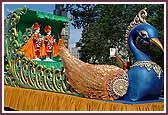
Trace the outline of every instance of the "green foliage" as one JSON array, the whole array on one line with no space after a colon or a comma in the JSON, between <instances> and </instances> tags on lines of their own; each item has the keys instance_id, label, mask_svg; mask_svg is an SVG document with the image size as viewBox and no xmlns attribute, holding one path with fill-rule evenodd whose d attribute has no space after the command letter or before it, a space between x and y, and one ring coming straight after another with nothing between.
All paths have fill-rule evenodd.
<instances>
[{"instance_id":1,"label":"green foliage","mask_svg":"<svg viewBox=\"0 0 168 115\"><path fill-rule=\"evenodd\" d=\"M140 10L146 7L148 11L147 10L148 14L147 22L148 22L157 28L160 36L162 44L164 43L164 39L163 34L164 36L164 29L163 31L164 25L164 10L163 5L159 5L155 4L151 5L143 4L109 4L103 5L105 4L91 5L87 4L87 5L82 4L80 5L68 5L64 8L68 11L74 16L72 22L72 26L73 24L75 28L83 28L82 37L76 45L81 47L81 56L82 54L81 60L85 61L86 62L104 64L115 64L115 60L110 58L109 57L109 48L116 47L118 48L119 54L123 59L127 60L128 56L128 52L126 47L124 35L126 29L129 24L134 18ZM150 57L154 57L154 61L158 63L163 67L163 61L160 61L161 59L163 60L163 55L160 50L159 50L155 47L151 46L149 49L145 47L145 49L143 45L137 46L141 48L143 47L144 52L146 52L152 56Z\"/></svg>"}]
</instances>

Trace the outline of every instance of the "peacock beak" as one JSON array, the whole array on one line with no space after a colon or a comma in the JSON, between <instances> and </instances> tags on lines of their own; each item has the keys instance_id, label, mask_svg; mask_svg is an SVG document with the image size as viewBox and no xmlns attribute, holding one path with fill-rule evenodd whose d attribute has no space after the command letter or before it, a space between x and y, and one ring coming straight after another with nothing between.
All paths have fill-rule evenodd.
<instances>
[{"instance_id":1,"label":"peacock beak","mask_svg":"<svg viewBox=\"0 0 168 115\"><path fill-rule=\"evenodd\" d=\"M158 47L164 52L163 46L162 45L159 39L157 38L154 38L150 39L150 42L154 44Z\"/></svg>"}]
</instances>

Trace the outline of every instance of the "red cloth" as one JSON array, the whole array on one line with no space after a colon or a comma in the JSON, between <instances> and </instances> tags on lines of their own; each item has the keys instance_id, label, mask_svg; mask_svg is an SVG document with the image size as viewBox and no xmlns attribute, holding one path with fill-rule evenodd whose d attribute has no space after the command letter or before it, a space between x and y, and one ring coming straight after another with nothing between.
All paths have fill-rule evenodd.
<instances>
[{"instance_id":1,"label":"red cloth","mask_svg":"<svg viewBox=\"0 0 168 115\"><path fill-rule=\"evenodd\" d=\"M56 57L59 53L59 49L57 44L54 40L53 36L51 35L46 36L44 37L45 49L45 53L46 51L45 56L49 57L51 52L53 52L53 57ZM43 54L44 54L44 53L43 52Z\"/></svg>"}]
</instances>

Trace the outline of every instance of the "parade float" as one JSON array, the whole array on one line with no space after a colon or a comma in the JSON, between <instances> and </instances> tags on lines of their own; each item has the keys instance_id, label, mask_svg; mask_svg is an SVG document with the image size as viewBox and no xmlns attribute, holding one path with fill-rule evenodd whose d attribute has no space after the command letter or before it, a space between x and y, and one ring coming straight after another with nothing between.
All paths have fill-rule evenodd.
<instances>
[{"instance_id":1,"label":"parade float","mask_svg":"<svg viewBox=\"0 0 168 115\"><path fill-rule=\"evenodd\" d=\"M18 9L9 15L5 20L4 47L4 106L17 110L32 111L100 111L164 111L164 106L163 99L160 99L160 94L163 89L164 77L162 68L150 59L147 55L137 48L135 44L136 39L141 39L147 42L151 42L157 45L160 49L164 50L158 38L157 30L145 20L147 15L146 9L141 10L127 28L125 37L129 48L135 58L136 62L130 66L128 70L112 65L96 65L85 63L71 55L68 49L64 46L64 42L61 33L62 29L69 23L69 19L66 17L53 15L51 14L31 10L27 8Z\"/></svg>"}]
</instances>

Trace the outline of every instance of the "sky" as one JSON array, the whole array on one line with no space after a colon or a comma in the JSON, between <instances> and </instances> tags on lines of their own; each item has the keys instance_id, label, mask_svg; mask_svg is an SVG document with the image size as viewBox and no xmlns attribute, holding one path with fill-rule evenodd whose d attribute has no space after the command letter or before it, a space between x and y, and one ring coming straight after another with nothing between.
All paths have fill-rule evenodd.
<instances>
[{"instance_id":1,"label":"sky","mask_svg":"<svg viewBox=\"0 0 168 115\"><path fill-rule=\"evenodd\" d=\"M53 11L55 7L55 4L4 4L4 18L8 15L10 11L15 11L16 9L25 7L29 8L33 10L44 12L53 14ZM69 22L70 28L70 35L69 44L70 48L75 47L76 42L78 42L81 37L81 35L82 29L75 29Z\"/></svg>"}]
</instances>

